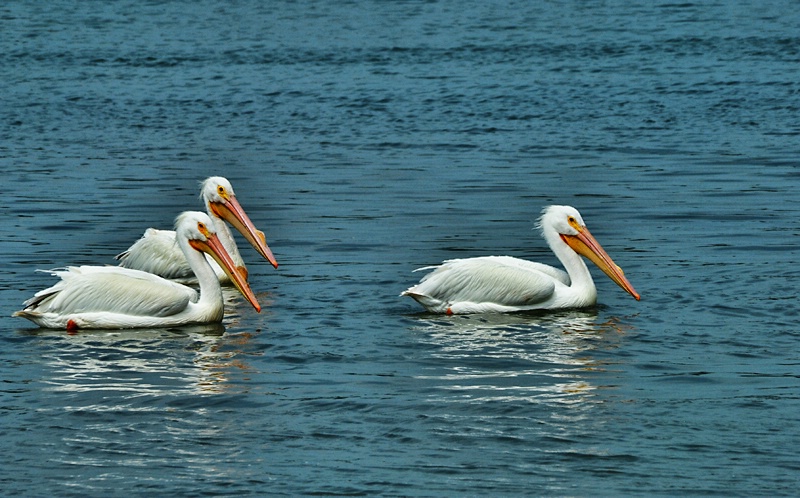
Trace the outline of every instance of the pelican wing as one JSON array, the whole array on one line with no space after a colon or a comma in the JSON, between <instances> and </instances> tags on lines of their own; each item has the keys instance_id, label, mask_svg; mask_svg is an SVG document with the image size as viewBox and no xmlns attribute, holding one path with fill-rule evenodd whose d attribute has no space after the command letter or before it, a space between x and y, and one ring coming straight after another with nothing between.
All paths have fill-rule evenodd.
<instances>
[{"instance_id":1,"label":"pelican wing","mask_svg":"<svg viewBox=\"0 0 800 498\"><path fill-rule=\"evenodd\" d=\"M569 285L569 278L565 272L549 266L510 257L480 257L476 258L447 260L424 277L418 285L409 289L405 294L426 296L447 303L463 302L484 303L496 303L508 306L529 306L545 301L552 295L556 284Z\"/></svg>"},{"instance_id":2,"label":"pelican wing","mask_svg":"<svg viewBox=\"0 0 800 498\"><path fill-rule=\"evenodd\" d=\"M54 286L36 293L33 298L25 302L25 309L40 312L53 312L62 314L110 311L131 315L158 317L170 316L183 311L190 302L196 302L198 298L197 292L191 288L166 280L145 272L116 267L81 266L51 271L52 274L61 278Z\"/></svg>"},{"instance_id":3,"label":"pelican wing","mask_svg":"<svg viewBox=\"0 0 800 498\"><path fill-rule=\"evenodd\" d=\"M142 237L127 250L115 257L120 261L120 266L143 271L171 279L191 276L193 273L183 253L177 243L175 231L148 228Z\"/></svg>"}]
</instances>

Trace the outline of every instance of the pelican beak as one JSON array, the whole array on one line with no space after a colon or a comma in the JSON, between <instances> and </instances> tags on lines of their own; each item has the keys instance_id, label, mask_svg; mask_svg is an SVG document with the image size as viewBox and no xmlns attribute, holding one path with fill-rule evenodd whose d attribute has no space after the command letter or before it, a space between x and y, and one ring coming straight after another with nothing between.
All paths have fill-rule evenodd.
<instances>
[{"instance_id":1,"label":"pelican beak","mask_svg":"<svg viewBox=\"0 0 800 498\"><path fill-rule=\"evenodd\" d=\"M278 264L266 242L264 233L256 228L234 196L230 196L225 202L210 202L209 205L214 214L225 220L237 229L260 254L271 263L273 267L277 268Z\"/></svg>"},{"instance_id":2,"label":"pelican beak","mask_svg":"<svg viewBox=\"0 0 800 498\"><path fill-rule=\"evenodd\" d=\"M587 228L583 227L575 227L579 230L577 235L569 235L561 234L562 240L571 247L574 251L590 260L596 265L610 278L618 285L632 296L638 301L640 296L633 287L624 275L623 270L618 266L614 262L592 235Z\"/></svg>"},{"instance_id":3,"label":"pelican beak","mask_svg":"<svg viewBox=\"0 0 800 498\"><path fill-rule=\"evenodd\" d=\"M189 244L194 248L210 255L219 265L225 272L237 288L255 309L259 313L261 309L255 295L248 284L246 278L235 264L230 256L215 233L208 234L207 240L189 240Z\"/></svg>"}]
</instances>

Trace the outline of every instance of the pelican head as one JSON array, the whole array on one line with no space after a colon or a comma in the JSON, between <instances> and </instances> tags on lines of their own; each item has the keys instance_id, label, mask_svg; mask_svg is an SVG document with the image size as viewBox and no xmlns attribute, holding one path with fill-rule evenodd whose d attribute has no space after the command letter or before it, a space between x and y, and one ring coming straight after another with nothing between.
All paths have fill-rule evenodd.
<instances>
[{"instance_id":1,"label":"pelican head","mask_svg":"<svg viewBox=\"0 0 800 498\"><path fill-rule=\"evenodd\" d=\"M229 201L230 198L235 198L235 194L232 185L226 178L218 176L213 176L203 180L201 188L201 198L206 204L211 203L218 203L223 204Z\"/></svg>"},{"instance_id":2,"label":"pelican head","mask_svg":"<svg viewBox=\"0 0 800 498\"><path fill-rule=\"evenodd\" d=\"M209 213L229 223L237 229L260 254L276 268L278 264L266 242L264 233L256 228L237 200L232 186L226 178L217 176L206 178L202 184L201 197L205 204Z\"/></svg>"},{"instance_id":3,"label":"pelican head","mask_svg":"<svg viewBox=\"0 0 800 498\"><path fill-rule=\"evenodd\" d=\"M249 286L245 278L237 268L231 257L225 249L214 230L214 226L210 217L202 212L187 211L180 214L175 220L175 230L179 241L185 240L191 248L210 255L225 272L237 288L256 310L260 312L260 306L253 292Z\"/></svg>"},{"instance_id":4,"label":"pelican head","mask_svg":"<svg viewBox=\"0 0 800 498\"><path fill-rule=\"evenodd\" d=\"M570 235L574 236L578 235L580 227L586 228L582 218L578 210L571 206L565 206L553 205L544 208L538 222L538 226L542 231L544 236L553 231L558 234L563 235Z\"/></svg>"},{"instance_id":5,"label":"pelican head","mask_svg":"<svg viewBox=\"0 0 800 498\"><path fill-rule=\"evenodd\" d=\"M544 237L555 251L559 244L559 239L576 253L581 255L592 261L596 265L613 281L637 300L641 297L626 278L622 269L617 266L588 230L579 212L574 207L553 205L544 209L538 223Z\"/></svg>"}]
</instances>

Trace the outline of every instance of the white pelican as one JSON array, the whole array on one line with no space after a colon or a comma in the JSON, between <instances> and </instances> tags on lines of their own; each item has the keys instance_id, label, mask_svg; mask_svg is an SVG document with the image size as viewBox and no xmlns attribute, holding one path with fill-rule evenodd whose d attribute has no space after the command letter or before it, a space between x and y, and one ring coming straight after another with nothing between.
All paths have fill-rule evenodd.
<instances>
[{"instance_id":1,"label":"white pelican","mask_svg":"<svg viewBox=\"0 0 800 498\"><path fill-rule=\"evenodd\" d=\"M278 264L267 244L263 232L257 230L238 202L230 182L222 177L209 177L202 184L201 195L218 237L239 269L247 280L247 271L232 234L225 221L231 223L253 246L256 250L276 268ZM171 279L190 279L193 273L184 255L176 243L174 231L149 228L142 237L127 250L116 256L122 267L141 270ZM221 282L230 283L228 276L210 256L208 260Z\"/></svg>"},{"instance_id":2,"label":"white pelican","mask_svg":"<svg viewBox=\"0 0 800 498\"><path fill-rule=\"evenodd\" d=\"M70 330L85 328L118 329L123 328L162 327L219 322L223 317L223 296L220 282L203 254L210 254L228 274L234 284L256 310L260 312L260 307L253 292L216 235L210 217L200 212L184 212L176 218L177 242L199 281L200 293L193 289L147 272L113 266L79 266L49 272L62 279L53 286L37 293L24 303L24 309L12 315L28 319L45 328L66 328Z\"/></svg>"},{"instance_id":3,"label":"white pelican","mask_svg":"<svg viewBox=\"0 0 800 498\"><path fill-rule=\"evenodd\" d=\"M587 229L579 212L574 207L553 205L544 209L538 223L543 236L552 250L565 267L566 272L550 266L506 256L495 256L448 260L438 266L420 268L419 270L435 269L423 278L420 283L405 291L400 295L412 297L429 311L450 314L520 311L524 310L578 308L595 305L597 296L596 289L587 266L579 255L583 255L593 262L616 283L637 300L641 298L619 268Z\"/></svg>"}]
</instances>

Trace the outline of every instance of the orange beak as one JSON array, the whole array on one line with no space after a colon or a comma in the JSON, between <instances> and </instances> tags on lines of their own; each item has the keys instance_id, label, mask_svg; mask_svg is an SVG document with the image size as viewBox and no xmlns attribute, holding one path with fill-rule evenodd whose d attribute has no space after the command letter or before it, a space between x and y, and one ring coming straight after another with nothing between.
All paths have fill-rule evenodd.
<instances>
[{"instance_id":1,"label":"orange beak","mask_svg":"<svg viewBox=\"0 0 800 498\"><path fill-rule=\"evenodd\" d=\"M210 202L210 207L214 214L228 222L238 230L258 252L276 268L278 264L266 242L264 233L256 228L234 196L230 196L225 203L217 202Z\"/></svg>"},{"instance_id":2,"label":"orange beak","mask_svg":"<svg viewBox=\"0 0 800 498\"><path fill-rule=\"evenodd\" d=\"M637 300L640 300L640 296L636 291L624 275L623 270L613 262L611 258L594 238L586 227L576 227L579 233L576 235L567 235L561 234L561 238L576 252L590 260L596 265L610 278L618 285Z\"/></svg>"},{"instance_id":3,"label":"orange beak","mask_svg":"<svg viewBox=\"0 0 800 498\"><path fill-rule=\"evenodd\" d=\"M209 234L205 241L199 240L189 240L189 244L194 248L210 255L226 273L237 288L256 310L259 313L261 308L253 292L249 286L246 280L238 270L232 259L223 246L216 234Z\"/></svg>"}]
</instances>

